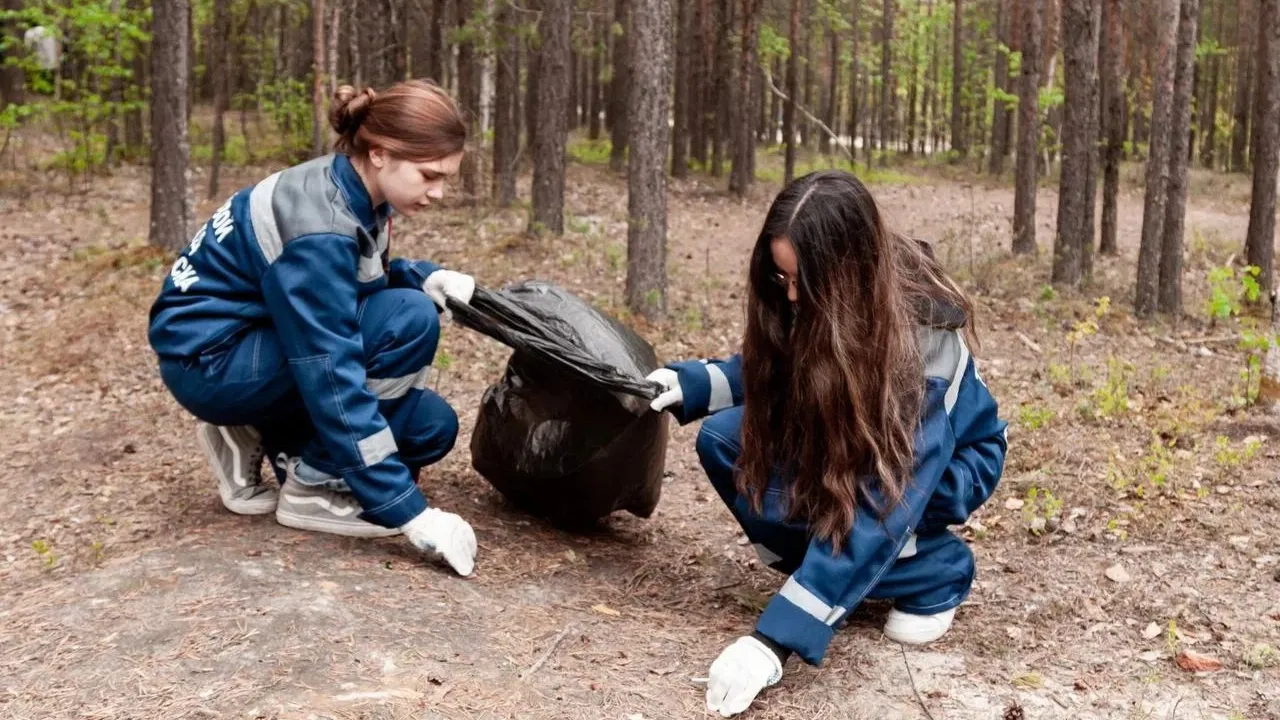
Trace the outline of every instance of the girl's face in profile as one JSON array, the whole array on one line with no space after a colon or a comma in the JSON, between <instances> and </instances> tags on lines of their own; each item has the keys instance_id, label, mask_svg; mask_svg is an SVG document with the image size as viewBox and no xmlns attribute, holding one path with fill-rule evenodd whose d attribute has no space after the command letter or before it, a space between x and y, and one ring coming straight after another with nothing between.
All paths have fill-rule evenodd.
<instances>
[{"instance_id":1,"label":"girl's face in profile","mask_svg":"<svg viewBox=\"0 0 1280 720\"><path fill-rule=\"evenodd\" d=\"M773 262L778 271L771 276L775 282L786 291L787 300L795 304L798 300L798 261L792 241L785 237L773 238L771 245L771 251Z\"/></svg>"},{"instance_id":2,"label":"girl's face in profile","mask_svg":"<svg viewBox=\"0 0 1280 720\"><path fill-rule=\"evenodd\" d=\"M411 216L443 197L446 180L457 175L464 154L460 152L439 159L422 162L416 162L388 156L381 149L375 149L370 154L379 193L399 215Z\"/></svg>"}]
</instances>

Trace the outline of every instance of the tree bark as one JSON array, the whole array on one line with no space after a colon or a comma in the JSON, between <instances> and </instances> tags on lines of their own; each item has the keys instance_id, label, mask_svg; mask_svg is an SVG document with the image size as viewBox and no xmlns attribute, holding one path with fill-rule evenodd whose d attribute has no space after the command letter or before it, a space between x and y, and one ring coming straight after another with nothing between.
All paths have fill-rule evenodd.
<instances>
[{"instance_id":1,"label":"tree bark","mask_svg":"<svg viewBox=\"0 0 1280 720\"><path fill-rule=\"evenodd\" d=\"M666 239L667 225L665 164L668 141L669 44L670 0L634 0L631 25L630 64L631 72L629 102L630 131L628 173L628 247L626 289L627 302L631 312L653 321L661 320L666 314Z\"/></svg>"},{"instance_id":2,"label":"tree bark","mask_svg":"<svg viewBox=\"0 0 1280 720\"><path fill-rule=\"evenodd\" d=\"M720 177L723 171L724 133L723 125L734 126L728 121L731 116L731 86L733 60L730 39L733 34L733 18L734 2L730 0L719 0L718 17L719 31L716 37L715 84L714 100L715 104L714 116L709 116L707 130L711 146L711 176Z\"/></svg>"},{"instance_id":3,"label":"tree bark","mask_svg":"<svg viewBox=\"0 0 1280 720\"><path fill-rule=\"evenodd\" d=\"M628 6L632 0L615 0L615 23L623 29L615 38L613 72L610 87L610 109L611 144L610 167L616 172L621 172L625 166L629 118L626 114L628 95L629 70L627 60L629 56L630 30L628 19Z\"/></svg>"},{"instance_id":4,"label":"tree bark","mask_svg":"<svg viewBox=\"0 0 1280 720\"><path fill-rule=\"evenodd\" d=\"M1024 9L1024 25L1018 117L1018 146L1015 169L1015 196L1013 252L1017 254L1032 254L1037 252L1035 217L1036 204L1039 121L1038 101L1041 39L1041 22L1044 0L1027 0Z\"/></svg>"},{"instance_id":5,"label":"tree bark","mask_svg":"<svg viewBox=\"0 0 1280 720\"><path fill-rule=\"evenodd\" d=\"M529 229L532 234L562 235L564 227L565 155L567 136L567 90L570 79L569 70L571 7L572 0L542 0L542 10L537 29L541 42L538 65L539 81L536 124L538 128L534 141L533 209Z\"/></svg>"},{"instance_id":6,"label":"tree bark","mask_svg":"<svg viewBox=\"0 0 1280 720\"><path fill-rule=\"evenodd\" d=\"M673 120L671 156L671 175L676 178L687 178L688 170L687 154L689 143L688 134L689 74L689 57L691 49L689 39L691 33L690 12L692 0L675 0L678 18L675 33L675 55Z\"/></svg>"},{"instance_id":7,"label":"tree bark","mask_svg":"<svg viewBox=\"0 0 1280 720\"><path fill-rule=\"evenodd\" d=\"M139 108L125 112L124 117L124 145L130 152L140 149L146 143L142 112ZM141 95L140 89L149 83L148 72L150 49L147 44L136 49L132 62L130 83L136 88L134 92L137 97ZM142 0L129 0L127 5L131 10L143 9ZM148 30L154 30L154 22Z\"/></svg>"},{"instance_id":8,"label":"tree bark","mask_svg":"<svg viewBox=\"0 0 1280 720\"><path fill-rule=\"evenodd\" d=\"M714 40L713 25L713 8L711 0L696 0L694 24L695 35L691 42L696 51L693 60L695 66L691 73L692 87L689 106L690 118L690 156L702 171L706 171L709 117L713 111L712 77Z\"/></svg>"},{"instance_id":9,"label":"tree bark","mask_svg":"<svg viewBox=\"0 0 1280 720\"><path fill-rule=\"evenodd\" d=\"M1092 247L1094 198L1088 192L1088 175L1091 171L1097 133L1092 99L1096 84L1095 68L1098 45L1098 31L1094 0L1065 0L1063 8L1065 94L1061 173L1052 281L1056 284L1077 285L1085 278L1085 250Z\"/></svg>"},{"instance_id":10,"label":"tree bark","mask_svg":"<svg viewBox=\"0 0 1280 720\"><path fill-rule=\"evenodd\" d=\"M511 206L516 200L517 162L519 151L520 125L517 104L519 93L518 61L520 49L514 13L509 0L497 0L496 15L497 62L495 84L495 97L493 167L493 186L492 193L496 207L505 208Z\"/></svg>"},{"instance_id":11,"label":"tree bark","mask_svg":"<svg viewBox=\"0 0 1280 720\"><path fill-rule=\"evenodd\" d=\"M962 47L963 37L963 13L962 0L954 0L953 35L952 49L953 53L953 61L951 123L951 148L962 157L968 154L968 142L964 123L963 102L964 72Z\"/></svg>"},{"instance_id":12,"label":"tree bark","mask_svg":"<svg viewBox=\"0 0 1280 720\"><path fill-rule=\"evenodd\" d=\"M1181 289L1184 224L1188 184L1189 144L1191 138L1192 100L1197 30L1200 0L1181 0L1170 141L1168 195L1164 225L1160 267L1158 307L1162 313L1178 315L1182 309L1182 293Z\"/></svg>"},{"instance_id":13,"label":"tree bark","mask_svg":"<svg viewBox=\"0 0 1280 720\"><path fill-rule=\"evenodd\" d=\"M1280 61L1280 0L1261 0L1258 27L1256 74L1258 78L1255 101L1253 145L1253 180L1249 221L1246 239L1246 253L1249 264L1260 268L1258 282L1267 298L1274 288L1274 252L1276 216L1277 173L1280 169Z\"/></svg>"},{"instance_id":14,"label":"tree bark","mask_svg":"<svg viewBox=\"0 0 1280 720\"><path fill-rule=\"evenodd\" d=\"M154 246L176 251L187 245L192 214L192 205L188 189L189 169L189 151L187 135L188 29L188 0L171 0L154 4L153 11L151 133L152 137L151 154L152 164L149 242Z\"/></svg>"},{"instance_id":15,"label":"tree bark","mask_svg":"<svg viewBox=\"0 0 1280 720\"><path fill-rule=\"evenodd\" d=\"M728 190L737 197L746 197L753 180L753 158L755 147L752 126L754 94L751 87L758 37L758 13L762 0L743 0L743 12L740 57L738 72L738 96L741 100L739 112L733 115L735 128L733 161Z\"/></svg>"},{"instance_id":16,"label":"tree bark","mask_svg":"<svg viewBox=\"0 0 1280 720\"><path fill-rule=\"evenodd\" d=\"M938 91L941 44L939 27L933 20L935 8L935 0L930 0L927 9L927 16L933 29L930 35L929 66L927 72L926 89L922 114L925 127L925 135L930 136L931 145L927 150L931 153L936 152L939 144L936 140L939 136L938 107L941 101ZM922 154L925 150L926 138L921 138Z\"/></svg>"},{"instance_id":17,"label":"tree bark","mask_svg":"<svg viewBox=\"0 0 1280 720\"><path fill-rule=\"evenodd\" d=\"M787 58L786 73L786 91L788 98L783 107L784 173L784 187L793 181L796 156L796 104L799 92L798 54L796 50L799 46L801 0L791 0L791 4L788 39L791 50Z\"/></svg>"},{"instance_id":18,"label":"tree bark","mask_svg":"<svg viewBox=\"0 0 1280 720\"><path fill-rule=\"evenodd\" d=\"M312 153L314 158L325 154L327 144L326 139L327 115L325 97L325 70L327 66L325 59L325 0L313 0L312 10L313 32L313 90L312 94L313 110Z\"/></svg>"},{"instance_id":19,"label":"tree bark","mask_svg":"<svg viewBox=\"0 0 1280 720\"><path fill-rule=\"evenodd\" d=\"M214 115L212 131L212 164L209 181L208 198L213 201L219 194L219 177L225 146L225 132L224 117L229 105L229 75L228 68L230 24L229 0L214 0L213 13L214 30L210 45L210 71L214 85Z\"/></svg>"},{"instance_id":20,"label":"tree bark","mask_svg":"<svg viewBox=\"0 0 1280 720\"><path fill-rule=\"evenodd\" d=\"M429 29L428 53L425 59L425 74L438 84L444 84L446 80L444 76L444 47L443 38L444 16L446 8L444 0L439 0L429 4L432 8Z\"/></svg>"},{"instance_id":21,"label":"tree bark","mask_svg":"<svg viewBox=\"0 0 1280 720\"><path fill-rule=\"evenodd\" d=\"M1100 244L1099 254L1113 256L1117 254L1117 216L1120 164L1124 141L1124 105L1126 98L1123 85L1126 39L1123 31L1122 0L1105 0L1103 30L1105 35L1101 45L1102 69L1102 111L1105 138L1104 153L1104 178Z\"/></svg>"},{"instance_id":22,"label":"tree bark","mask_svg":"<svg viewBox=\"0 0 1280 720\"><path fill-rule=\"evenodd\" d=\"M894 35L894 0L884 0L882 15L883 22L882 29L881 84L879 106L879 147L882 152L880 161L882 165L887 164L887 153L883 152L887 149L890 135L890 116L891 109L890 100L892 84L892 64L893 60L892 43ZM956 0L957 4L961 1Z\"/></svg>"},{"instance_id":23,"label":"tree bark","mask_svg":"<svg viewBox=\"0 0 1280 720\"><path fill-rule=\"evenodd\" d=\"M331 99L336 93L338 74L338 60L340 53L340 29L343 0L334 0L330 14L328 42L326 48L328 95Z\"/></svg>"},{"instance_id":24,"label":"tree bark","mask_svg":"<svg viewBox=\"0 0 1280 720\"><path fill-rule=\"evenodd\" d=\"M837 108L839 99L840 67L840 47L839 34L833 30L829 30L830 45L829 74L826 96L826 102L824 114L824 122L834 131L836 127ZM831 138L824 132L819 135L819 148L822 153L827 154L832 153Z\"/></svg>"},{"instance_id":25,"label":"tree bark","mask_svg":"<svg viewBox=\"0 0 1280 720\"><path fill-rule=\"evenodd\" d=\"M606 51L608 34L610 23L602 19L595 19L591 21L600 27L593 36L597 40L591 56L588 90L588 138L593 141L598 140L601 133L601 115L603 111L603 97L601 75L603 68L602 59Z\"/></svg>"},{"instance_id":26,"label":"tree bark","mask_svg":"<svg viewBox=\"0 0 1280 720\"><path fill-rule=\"evenodd\" d=\"M1141 316L1149 315L1157 309L1160 260L1163 243L1163 229L1167 207L1170 142L1170 131L1177 56L1175 40L1177 36L1179 0L1159 0L1159 13L1156 19L1159 36L1156 49L1154 96L1154 101L1150 124L1151 134L1146 170L1145 200L1135 296L1135 312Z\"/></svg>"},{"instance_id":27,"label":"tree bark","mask_svg":"<svg viewBox=\"0 0 1280 720\"><path fill-rule=\"evenodd\" d=\"M849 101L849 117L848 132L850 140L850 156L856 158L859 133L860 88L859 80L861 65L859 52L860 40L860 2L854 1L852 5L850 21L851 27L851 51Z\"/></svg>"},{"instance_id":28,"label":"tree bark","mask_svg":"<svg viewBox=\"0 0 1280 720\"><path fill-rule=\"evenodd\" d=\"M989 161L989 173L998 176L1003 173L1004 161L1007 150L1005 146L1008 138L1007 126L1009 119L1009 106L1004 100L997 98L994 103L991 147ZM1008 62L1009 40L1008 20L1005 0L997 0L997 15L996 26L998 41L1001 47L997 48L994 62L995 86L999 91L1009 92Z\"/></svg>"},{"instance_id":29,"label":"tree bark","mask_svg":"<svg viewBox=\"0 0 1280 720\"><path fill-rule=\"evenodd\" d=\"M480 129L480 73L478 69L474 41L470 36L468 24L473 11L473 0L456 0L457 17L456 21L460 36L457 45L457 56L458 101L468 127L468 135L476 146L483 144ZM477 149L465 154L459 172L464 195L472 202L478 200L480 193L480 166Z\"/></svg>"},{"instance_id":30,"label":"tree bark","mask_svg":"<svg viewBox=\"0 0 1280 720\"><path fill-rule=\"evenodd\" d=\"M917 27L913 24L910 31L912 36L910 50L911 59L908 90L905 153L911 156L914 152L918 128L918 121L917 108L919 95L918 90L921 61L919 43L919 33ZM915 12L919 12L918 6Z\"/></svg>"},{"instance_id":31,"label":"tree bark","mask_svg":"<svg viewBox=\"0 0 1280 720\"><path fill-rule=\"evenodd\" d=\"M1238 0L1238 15L1240 19L1236 53L1236 66L1237 70L1233 108L1233 119L1230 170L1234 172L1245 172L1248 167L1248 142L1251 134L1250 125L1252 118L1255 57L1254 41L1256 16L1252 11L1258 7L1258 0Z\"/></svg>"},{"instance_id":32,"label":"tree bark","mask_svg":"<svg viewBox=\"0 0 1280 720\"><path fill-rule=\"evenodd\" d=\"M1222 57L1220 53L1216 53L1209 61L1207 97L1200 124L1202 133L1201 162L1204 167L1213 169L1216 163L1217 153L1217 118ZM1214 32L1215 38L1220 46L1223 36L1223 19L1226 0L1218 0Z\"/></svg>"},{"instance_id":33,"label":"tree bark","mask_svg":"<svg viewBox=\"0 0 1280 720\"><path fill-rule=\"evenodd\" d=\"M4 62L8 55L18 55L22 51L11 44L6 52L0 53L0 110L11 104L20 104L24 102L25 96L25 75L20 67L10 65ZM19 34L17 20L10 19L4 22L0 30L7 38L17 38ZM3 0L0 7L7 11L12 12L20 11L25 4L23 0Z\"/></svg>"},{"instance_id":34,"label":"tree bark","mask_svg":"<svg viewBox=\"0 0 1280 720\"><path fill-rule=\"evenodd\" d=\"M538 122L539 112L538 106L541 96L541 62L542 50L535 39L531 38L525 44L526 50L527 66L524 114L525 136L525 146L532 150L537 147Z\"/></svg>"}]
</instances>

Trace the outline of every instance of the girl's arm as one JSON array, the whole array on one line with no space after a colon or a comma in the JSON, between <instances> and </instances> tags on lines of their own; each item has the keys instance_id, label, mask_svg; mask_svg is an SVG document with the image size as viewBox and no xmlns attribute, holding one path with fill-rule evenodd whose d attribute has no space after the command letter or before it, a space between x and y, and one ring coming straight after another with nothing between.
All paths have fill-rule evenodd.
<instances>
[{"instance_id":1,"label":"girl's arm","mask_svg":"<svg viewBox=\"0 0 1280 720\"><path fill-rule=\"evenodd\" d=\"M363 509L362 518L386 527L400 527L426 510L427 502L397 454L398 449L390 429L378 408L376 395L367 387L363 344L357 317L357 266L360 255L355 239L341 235L325 233L302 236L284 243L279 256L270 265L263 276L263 293L303 400L334 470L343 477Z\"/></svg>"},{"instance_id":2,"label":"girl's arm","mask_svg":"<svg viewBox=\"0 0 1280 720\"><path fill-rule=\"evenodd\" d=\"M421 260L415 261L402 258L396 258L389 261L388 283L390 288L403 288L422 289L427 278L436 271L442 269L440 265L429 261Z\"/></svg>"},{"instance_id":3,"label":"girl's arm","mask_svg":"<svg viewBox=\"0 0 1280 720\"><path fill-rule=\"evenodd\" d=\"M725 360L694 360L670 364L666 367L675 372L682 395L682 402L667 408L681 425L686 424L727 408L740 405L743 401L741 355L736 354Z\"/></svg>"}]
</instances>

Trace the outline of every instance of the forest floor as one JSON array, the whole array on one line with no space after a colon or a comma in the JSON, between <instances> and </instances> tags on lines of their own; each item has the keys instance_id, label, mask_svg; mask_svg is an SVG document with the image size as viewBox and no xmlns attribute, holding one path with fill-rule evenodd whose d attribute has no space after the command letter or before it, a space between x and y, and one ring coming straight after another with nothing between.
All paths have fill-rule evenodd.
<instances>
[{"instance_id":1,"label":"forest floor","mask_svg":"<svg viewBox=\"0 0 1280 720\"><path fill-rule=\"evenodd\" d=\"M464 580L418 559L402 540L359 541L284 529L269 516L244 519L223 510L187 417L162 388L145 334L148 307L170 262L146 246L148 179L144 168L124 168L69 192L63 177L28 173L0 196L0 387L8 388L0 414L0 714L6 718L680 718L704 716L703 687L695 683L725 644L746 631L783 578L760 565L698 466L692 445L697 426L672 429L662 501L651 519L616 514L591 533L567 533L511 508L471 467L467 442L483 390L499 377L508 353L500 345L456 327L446 328L437 388L459 410L463 431L456 450L421 479L431 500L473 522L480 544L476 575ZM1235 321L1211 327L1204 309L1210 269L1232 263L1247 226L1248 179L1196 175L1187 224L1187 314L1177 322L1140 323L1129 313L1143 197L1129 185L1120 200L1120 257L1100 259L1088 294L1059 295L1045 288L1056 219L1056 192L1042 189L1037 213L1038 259L1009 257L1012 187L937 169L907 166L871 175L876 196L895 227L935 242L939 256L977 299L982 373L1011 424L1008 467L996 496L961 530L978 557L978 583L948 636L928 648L903 650L880 634L886 605L871 603L855 612L818 670L798 664L750 710L754 718L1214 718L1280 719L1280 430L1258 411L1237 408L1244 358ZM536 276L562 284L613 313L622 305L626 239L626 182L603 167L570 165L567 234L557 239L526 240L523 209L493 213L455 206L396 223L394 253L443 261L492 286ZM665 360L730 354L741 338L744 264L777 183L760 182L746 203L723 194L723 181L700 177L671 184L669 322L640 328ZM228 170L221 196L198 206L202 222L230 191L267 173L264 167ZM1094 299L1105 294L1111 307L1097 318ZM206 174L191 180L202 198Z\"/></svg>"}]
</instances>

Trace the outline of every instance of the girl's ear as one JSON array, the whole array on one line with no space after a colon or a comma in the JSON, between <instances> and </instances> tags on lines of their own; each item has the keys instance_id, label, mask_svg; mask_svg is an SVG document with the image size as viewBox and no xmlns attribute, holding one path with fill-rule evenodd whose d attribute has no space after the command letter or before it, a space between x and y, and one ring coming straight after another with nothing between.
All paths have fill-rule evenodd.
<instances>
[{"instance_id":1,"label":"girl's ear","mask_svg":"<svg viewBox=\"0 0 1280 720\"><path fill-rule=\"evenodd\" d=\"M383 148L375 147L369 150L369 157L372 165L377 169L381 169L386 165L388 158L386 152Z\"/></svg>"}]
</instances>

